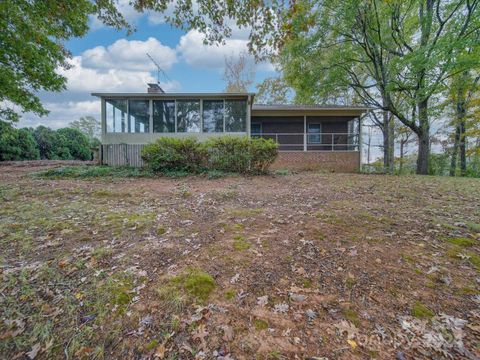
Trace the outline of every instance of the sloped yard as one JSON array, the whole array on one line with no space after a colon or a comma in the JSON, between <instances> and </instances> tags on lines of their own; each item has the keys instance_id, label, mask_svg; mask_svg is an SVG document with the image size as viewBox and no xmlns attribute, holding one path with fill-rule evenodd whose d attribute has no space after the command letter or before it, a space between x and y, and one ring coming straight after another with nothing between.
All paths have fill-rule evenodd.
<instances>
[{"instance_id":1,"label":"sloped yard","mask_svg":"<svg viewBox=\"0 0 480 360\"><path fill-rule=\"evenodd\" d=\"M431 358L477 358L480 354L480 180L469 179L307 173L279 176L165 179L48 180L29 175L35 167L0 166L0 354L6 358L54 358L267 359Z\"/></svg>"}]
</instances>

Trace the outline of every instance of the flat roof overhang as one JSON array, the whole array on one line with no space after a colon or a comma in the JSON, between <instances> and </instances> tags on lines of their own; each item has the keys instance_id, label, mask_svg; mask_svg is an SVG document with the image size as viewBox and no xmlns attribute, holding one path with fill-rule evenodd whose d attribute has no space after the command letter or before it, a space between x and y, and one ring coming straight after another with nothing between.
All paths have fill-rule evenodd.
<instances>
[{"instance_id":1,"label":"flat roof overhang","mask_svg":"<svg viewBox=\"0 0 480 360\"><path fill-rule=\"evenodd\" d=\"M252 93L91 93L92 96L103 98L143 98L141 99L150 98L165 98L169 99L176 98L198 98L204 99L215 98L247 98L256 94Z\"/></svg>"},{"instance_id":2,"label":"flat roof overhang","mask_svg":"<svg viewBox=\"0 0 480 360\"><path fill-rule=\"evenodd\" d=\"M362 115L368 112L370 110L344 109L329 109L313 110L310 109L306 110L251 110L251 117L260 116L350 116L357 117Z\"/></svg>"}]
</instances>

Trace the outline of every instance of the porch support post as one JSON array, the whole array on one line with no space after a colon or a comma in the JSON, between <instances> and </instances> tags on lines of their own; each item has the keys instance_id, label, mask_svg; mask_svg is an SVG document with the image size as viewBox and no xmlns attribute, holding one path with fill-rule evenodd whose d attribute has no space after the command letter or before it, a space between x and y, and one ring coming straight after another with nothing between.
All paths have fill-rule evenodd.
<instances>
[{"instance_id":1,"label":"porch support post","mask_svg":"<svg viewBox=\"0 0 480 360\"><path fill-rule=\"evenodd\" d=\"M303 145L303 151L307 151L307 128L306 115L304 115L304 128Z\"/></svg>"}]
</instances>

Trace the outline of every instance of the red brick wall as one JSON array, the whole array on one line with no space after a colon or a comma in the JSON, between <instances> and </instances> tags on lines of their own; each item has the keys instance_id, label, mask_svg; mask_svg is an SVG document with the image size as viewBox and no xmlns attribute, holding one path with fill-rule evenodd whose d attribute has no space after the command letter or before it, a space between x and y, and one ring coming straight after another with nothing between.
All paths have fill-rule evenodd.
<instances>
[{"instance_id":1,"label":"red brick wall","mask_svg":"<svg viewBox=\"0 0 480 360\"><path fill-rule=\"evenodd\" d=\"M359 152L354 151L336 152L321 151L315 152L290 152L282 151L271 167L272 170L277 169L304 170L323 170L331 172L359 172Z\"/></svg>"}]
</instances>

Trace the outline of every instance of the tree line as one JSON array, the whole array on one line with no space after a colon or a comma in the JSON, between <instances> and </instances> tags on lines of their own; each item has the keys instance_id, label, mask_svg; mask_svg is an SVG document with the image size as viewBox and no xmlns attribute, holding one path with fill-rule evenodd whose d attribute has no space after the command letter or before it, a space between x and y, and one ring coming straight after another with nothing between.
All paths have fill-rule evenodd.
<instances>
[{"instance_id":1,"label":"tree line","mask_svg":"<svg viewBox=\"0 0 480 360\"><path fill-rule=\"evenodd\" d=\"M35 128L23 128L17 129L11 124L4 121L0 121L0 161L35 160L41 159L56 160L92 160L93 156L93 149L99 146L100 142L92 129L98 126L98 121L91 117L85 117L71 123L69 127L53 130L47 127L41 125Z\"/></svg>"}]
</instances>

